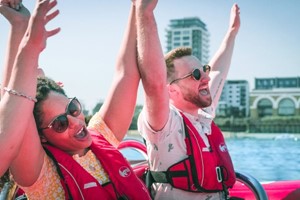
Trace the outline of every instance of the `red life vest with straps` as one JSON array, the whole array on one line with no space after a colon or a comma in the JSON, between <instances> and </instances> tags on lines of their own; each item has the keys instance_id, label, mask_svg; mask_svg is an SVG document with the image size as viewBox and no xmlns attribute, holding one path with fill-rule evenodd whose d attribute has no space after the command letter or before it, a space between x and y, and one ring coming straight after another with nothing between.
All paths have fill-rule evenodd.
<instances>
[{"instance_id":1,"label":"red life vest with straps","mask_svg":"<svg viewBox=\"0 0 300 200\"><path fill-rule=\"evenodd\" d=\"M68 154L52 146L48 145L44 147L53 155L52 157L57 164L59 173L61 177L61 183L65 191L66 199L110 199L143 199L147 200L151 199L147 191L147 189L140 179L136 176L128 162L118 150L114 147L100 134L89 131L92 133L93 141L90 148L102 165L102 166L109 176L110 182L106 184L102 185L81 166Z\"/></svg>"},{"instance_id":2,"label":"red life vest with straps","mask_svg":"<svg viewBox=\"0 0 300 200\"><path fill-rule=\"evenodd\" d=\"M160 172L150 171L154 182L167 183L171 184L173 187L187 191L196 192L207 192L205 193L224 191L233 186L236 180L234 168L223 137L222 133L213 121L211 125L212 134L207 135L210 144L210 148L208 151L204 142L198 132L186 116L181 113L184 122L186 139L185 140L187 151L187 158L169 167L166 172Z\"/></svg>"}]
</instances>

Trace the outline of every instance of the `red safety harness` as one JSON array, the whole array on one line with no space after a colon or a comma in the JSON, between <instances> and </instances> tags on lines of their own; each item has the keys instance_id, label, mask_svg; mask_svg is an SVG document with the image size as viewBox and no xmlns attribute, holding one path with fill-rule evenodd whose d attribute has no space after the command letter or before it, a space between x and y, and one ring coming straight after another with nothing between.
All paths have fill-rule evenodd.
<instances>
[{"instance_id":1,"label":"red safety harness","mask_svg":"<svg viewBox=\"0 0 300 200\"><path fill-rule=\"evenodd\" d=\"M128 162L118 150L105 140L103 136L97 133L92 133L93 142L90 148L99 160L105 170L108 174L111 181L109 183L102 185L82 167L68 154L52 146L47 145L45 148L47 153L54 161L57 167L57 170L61 178L61 183L65 191L66 199L119 199L142 199L149 200L150 197L145 186L139 178L135 174Z\"/></svg>"},{"instance_id":2,"label":"red safety harness","mask_svg":"<svg viewBox=\"0 0 300 200\"><path fill-rule=\"evenodd\" d=\"M225 143L224 138L220 130L213 121L211 125L212 133L213 134L207 135L211 148L207 151L202 151L206 146L198 132L186 116L181 113L185 128L185 140L187 151L187 158L176 163L171 166L165 171L150 171L146 177L146 183L149 188L154 182L171 184L173 187L187 191L194 192L201 192L212 193L222 191L227 191L227 188L231 188L234 184L236 179L232 162Z\"/></svg>"}]
</instances>

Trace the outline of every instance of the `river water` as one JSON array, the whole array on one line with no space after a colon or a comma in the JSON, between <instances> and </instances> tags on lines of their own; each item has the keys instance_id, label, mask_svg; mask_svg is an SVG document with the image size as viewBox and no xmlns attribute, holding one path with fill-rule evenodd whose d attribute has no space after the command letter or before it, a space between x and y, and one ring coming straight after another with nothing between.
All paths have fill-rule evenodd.
<instances>
[{"instance_id":1,"label":"river water","mask_svg":"<svg viewBox=\"0 0 300 200\"><path fill-rule=\"evenodd\" d=\"M233 139L225 139L232 158L234 166L237 171L246 172L250 174L256 178L260 181L267 181L290 180L300 180L300 140L295 138L266 139L256 138L237 138Z\"/></svg>"},{"instance_id":2,"label":"river water","mask_svg":"<svg viewBox=\"0 0 300 200\"><path fill-rule=\"evenodd\" d=\"M226 138L226 142L236 171L245 172L253 176L260 181L267 181L290 180L300 180L300 139L294 138L283 137L278 139L270 138L266 139L260 138ZM124 154L127 158L132 159L141 158L141 155L135 151L129 151ZM138 136L133 137L140 140Z\"/></svg>"}]
</instances>

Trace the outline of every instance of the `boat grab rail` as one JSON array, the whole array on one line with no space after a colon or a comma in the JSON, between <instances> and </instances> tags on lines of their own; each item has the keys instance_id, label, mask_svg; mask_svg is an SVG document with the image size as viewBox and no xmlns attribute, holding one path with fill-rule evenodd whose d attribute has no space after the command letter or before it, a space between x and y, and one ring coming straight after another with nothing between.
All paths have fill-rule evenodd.
<instances>
[{"instance_id":1,"label":"boat grab rail","mask_svg":"<svg viewBox=\"0 0 300 200\"><path fill-rule=\"evenodd\" d=\"M259 181L255 178L249 174L248 173L235 171L236 177L238 181L245 184L254 194L257 200L268 200L268 198L267 194L265 190Z\"/></svg>"}]
</instances>

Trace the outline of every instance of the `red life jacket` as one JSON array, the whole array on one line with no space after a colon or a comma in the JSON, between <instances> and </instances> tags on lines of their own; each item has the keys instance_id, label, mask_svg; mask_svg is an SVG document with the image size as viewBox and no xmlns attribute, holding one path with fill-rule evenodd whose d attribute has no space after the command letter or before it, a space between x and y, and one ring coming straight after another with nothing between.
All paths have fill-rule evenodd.
<instances>
[{"instance_id":1,"label":"red life jacket","mask_svg":"<svg viewBox=\"0 0 300 200\"><path fill-rule=\"evenodd\" d=\"M95 199L143 199L147 200L151 199L147 191L147 189L140 179L136 176L128 162L118 150L114 147L101 135L92 132L93 141L90 148L102 165L104 169L108 174L111 181L109 183L102 185L81 166L68 154L52 146L46 145L46 151L49 150L53 156L54 162L57 162L58 172L61 177L61 183L65 191L66 199L88 199L86 200Z\"/></svg>"},{"instance_id":2,"label":"red life jacket","mask_svg":"<svg viewBox=\"0 0 300 200\"><path fill-rule=\"evenodd\" d=\"M186 116L181 113L184 121L185 131L186 136L185 140L187 151L187 158L169 167L166 172L159 172L151 171L152 178L154 179L154 182L167 183L171 184L173 187L187 191L196 192L207 192L205 193L213 192L226 191L226 189L233 186L236 180L235 173L232 162L225 143L224 138L220 130L213 121L211 125L212 133L213 134L207 135L210 146L210 150L204 152L203 150L206 146L198 132Z\"/></svg>"}]
</instances>

